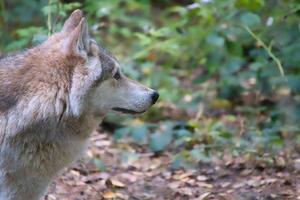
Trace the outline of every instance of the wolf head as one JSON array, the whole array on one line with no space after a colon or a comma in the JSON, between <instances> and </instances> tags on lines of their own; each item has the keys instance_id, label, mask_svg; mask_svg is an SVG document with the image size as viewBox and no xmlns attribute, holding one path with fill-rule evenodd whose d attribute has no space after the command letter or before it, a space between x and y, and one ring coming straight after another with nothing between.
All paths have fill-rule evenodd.
<instances>
[{"instance_id":1,"label":"wolf head","mask_svg":"<svg viewBox=\"0 0 300 200\"><path fill-rule=\"evenodd\" d=\"M157 92L128 78L123 74L119 63L113 55L104 49L94 40L89 36L87 21L80 10L75 10L65 22L61 31L51 36L43 45L49 47L48 51L58 53L63 57L72 69L71 84L69 91L69 111L75 115L79 115L83 112L89 112L96 116L102 116L111 111L120 113L137 114L145 112L148 108L156 102L159 96Z\"/></svg>"}]
</instances>

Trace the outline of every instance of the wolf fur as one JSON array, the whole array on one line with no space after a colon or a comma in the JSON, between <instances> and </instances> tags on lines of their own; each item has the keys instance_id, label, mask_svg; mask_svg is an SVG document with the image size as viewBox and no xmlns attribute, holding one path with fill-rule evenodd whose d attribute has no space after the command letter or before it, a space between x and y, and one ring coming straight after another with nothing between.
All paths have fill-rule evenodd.
<instances>
[{"instance_id":1,"label":"wolf fur","mask_svg":"<svg viewBox=\"0 0 300 200\"><path fill-rule=\"evenodd\" d=\"M99 46L89 35L86 21L81 11L76 9L66 21L61 31L49 37L48 40L38 46L15 55L8 56L0 60L0 200L37 200L42 197L52 178L63 168L78 158L87 146L88 137L92 131L108 112L121 112L133 114L145 112L158 98L157 92L127 78L121 73L118 62L114 56Z\"/></svg>"}]
</instances>

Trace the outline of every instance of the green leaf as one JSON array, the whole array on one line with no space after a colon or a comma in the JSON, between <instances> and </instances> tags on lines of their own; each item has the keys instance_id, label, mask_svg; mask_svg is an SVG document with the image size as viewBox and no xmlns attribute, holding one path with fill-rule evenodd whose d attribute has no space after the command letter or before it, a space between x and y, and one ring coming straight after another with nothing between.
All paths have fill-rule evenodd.
<instances>
[{"instance_id":1,"label":"green leaf","mask_svg":"<svg viewBox=\"0 0 300 200\"><path fill-rule=\"evenodd\" d=\"M121 160L122 164L126 165L130 165L139 159L139 154L138 154L134 152L125 151L121 153Z\"/></svg>"},{"instance_id":2,"label":"green leaf","mask_svg":"<svg viewBox=\"0 0 300 200\"><path fill-rule=\"evenodd\" d=\"M171 132L168 132L164 133L156 133L152 135L151 134L150 140L150 144L149 144L152 151L157 152L164 150L171 142L172 140L172 134Z\"/></svg>"},{"instance_id":3,"label":"green leaf","mask_svg":"<svg viewBox=\"0 0 300 200\"><path fill-rule=\"evenodd\" d=\"M135 141L139 142L141 144L145 144L147 142L148 128L148 127L144 125L140 125L142 126L134 127L131 133L131 135Z\"/></svg>"},{"instance_id":4,"label":"green leaf","mask_svg":"<svg viewBox=\"0 0 300 200\"><path fill-rule=\"evenodd\" d=\"M140 40L138 41L142 44L140 45L146 46L150 45L152 41L151 37L148 36L144 34L140 33L135 33L135 36Z\"/></svg>"},{"instance_id":5,"label":"green leaf","mask_svg":"<svg viewBox=\"0 0 300 200\"><path fill-rule=\"evenodd\" d=\"M300 145L300 135L299 133L296 137L296 143Z\"/></svg>"},{"instance_id":6,"label":"green leaf","mask_svg":"<svg viewBox=\"0 0 300 200\"><path fill-rule=\"evenodd\" d=\"M204 150L200 148L196 148L190 151L191 156L195 161L200 162L198 161L206 162L210 162L211 160L211 158L206 155L203 151Z\"/></svg>"},{"instance_id":7,"label":"green leaf","mask_svg":"<svg viewBox=\"0 0 300 200\"><path fill-rule=\"evenodd\" d=\"M97 167L100 171L105 171L106 169L105 163L100 159L94 159L94 162Z\"/></svg>"},{"instance_id":8,"label":"green leaf","mask_svg":"<svg viewBox=\"0 0 300 200\"><path fill-rule=\"evenodd\" d=\"M289 86L293 92L294 92L299 94L300 92L300 75L289 75L288 78L288 82Z\"/></svg>"},{"instance_id":9,"label":"green leaf","mask_svg":"<svg viewBox=\"0 0 300 200\"><path fill-rule=\"evenodd\" d=\"M168 27L164 27L156 30L151 30L150 32L151 36L158 37L167 37L171 35L172 34L172 30Z\"/></svg>"},{"instance_id":10,"label":"green leaf","mask_svg":"<svg viewBox=\"0 0 300 200\"><path fill-rule=\"evenodd\" d=\"M265 3L264 0L236 0L235 3L235 5L237 8L241 8L251 10L257 10L262 7Z\"/></svg>"},{"instance_id":11,"label":"green leaf","mask_svg":"<svg viewBox=\"0 0 300 200\"><path fill-rule=\"evenodd\" d=\"M219 136L225 139L231 139L233 137L232 133L228 132L221 132L220 131Z\"/></svg>"},{"instance_id":12,"label":"green leaf","mask_svg":"<svg viewBox=\"0 0 300 200\"><path fill-rule=\"evenodd\" d=\"M32 40L32 43L37 44L39 44L47 40L48 36L45 34L38 34L34 35L34 36Z\"/></svg>"},{"instance_id":13,"label":"green leaf","mask_svg":"<svg viewBox=\"0 0 300 200\"><path fill-rule=\"evenodd\" d=\"M251 28L255 27L261 24L261 20L259 16L255 14L250 12L246 12L241 15L240 20L242 24L242 25L247 26Z\"/></svg>"},{"instance_id":14,"label":"green leaf","mask_svg":"<svg viewBox=\"0 0 300 200\"><path fill-rule=\"evenodd\" d=\"M117 140L118 140L127 136L131 130L131 128L129 127L123 127L125 128L120 128L114 131L114 139Z\"/></svg>"},{"instance_id":15,"label":"green leaf","mask_svg":"<svg viewBox=\"0 0 300 200\"><path fill-rule=\"evenodd\" d=\"M212 34L208 36L206 40L207 43L217 47L221 47L224 46L225 41L224 38L216 34Z\"/></svg>"},{"instance_id":16,"label":"green leaf","mask_svg":"<svg viewBox=\"0 0 300 200\"><path fill-rule=\"evenodd\" d=\"M178 129L180 130L176 130L175 133L177 137L191 137L192 133L191 135L191 132L185 129Z\"/></svg>"},{"instance_id":17,"label":"green leaf","mask_svg":"<svg viewBox=\"0 0 300 200\"><path fill-rule=\"evenodd\" d=\"M182 167L184 163L185 162L183 158L179 156L176 156L171 165L171 168L174 170L176 170Z\"/></svg>"}]
</instances>

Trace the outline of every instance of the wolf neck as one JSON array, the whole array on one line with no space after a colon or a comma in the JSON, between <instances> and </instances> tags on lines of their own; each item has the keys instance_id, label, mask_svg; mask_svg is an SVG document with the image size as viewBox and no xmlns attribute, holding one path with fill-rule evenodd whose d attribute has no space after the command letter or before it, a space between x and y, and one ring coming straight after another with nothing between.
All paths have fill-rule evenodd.
<instances>
[{"instance_id":1,"label":"wolf neck","mask_svg":"<svg viewBox=\"0 0 300 200\"><path fill-rule=\"evenodd\" d=\"M25 135L26 132L39 139L44 138L49 141L53 138L58 134L62 133L66 133L83 137L87 138L97 124L100 123L103 117L98 117L97 122L93 115L87 112L83 112L78 115L74 116L72 112L71 114L68 107L64 107L61 103L62 99L57 97L53 98L49 96L44 98L40 98L42 97L38 95L31 98L33 99L27 99L19 101L18 104L3 115L0 115L0 119L1 127L6 127L0 131L0 143L1 141L1 137L14 137L20 135ZM45 100L48 99L49 101Z\"/></svg>"}]
</instances>

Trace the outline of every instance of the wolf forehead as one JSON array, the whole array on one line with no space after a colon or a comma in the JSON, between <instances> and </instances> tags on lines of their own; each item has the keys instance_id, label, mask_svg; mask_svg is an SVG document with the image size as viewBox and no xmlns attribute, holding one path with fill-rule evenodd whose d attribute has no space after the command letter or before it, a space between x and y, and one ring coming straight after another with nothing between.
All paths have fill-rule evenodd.
<instances>
[{"instance_id":1,"label":"wolf forehead","mask_svg":"<svg viewBox=\"0 0 300 200\"><path fill-rule=\"evenodd\" d=\"M103 47L99 44L92 40L92 43L96 45L97 45L98 49L98 53L99 59L101 63L103 70L109 73L111 73L117 69L118 68L120 68L120 64L117 58L108 50Z\"/></svg>"}]
</instances>

